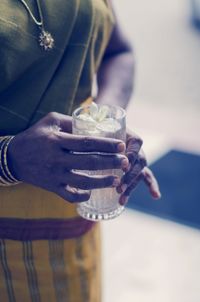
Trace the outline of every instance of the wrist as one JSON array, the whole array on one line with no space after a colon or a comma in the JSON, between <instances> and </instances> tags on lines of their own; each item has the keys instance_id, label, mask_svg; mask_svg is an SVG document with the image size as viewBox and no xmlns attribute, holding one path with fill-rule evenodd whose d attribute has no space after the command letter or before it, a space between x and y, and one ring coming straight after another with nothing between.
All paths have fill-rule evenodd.
<instances>
[{"instance_id":1,"label":"wrist","mask_svg":"<svg viewBox=\"0 0 200 302\"><path fill-rule=\"evenodd\" d=\"M15 185L21 182L16 178L10 166L10 162L8 158L8 152L9 146L11 143L14 137L15 136L3 136L5 137L0 137L0 186L6 186Z\"/></svg>"}]
</instances>

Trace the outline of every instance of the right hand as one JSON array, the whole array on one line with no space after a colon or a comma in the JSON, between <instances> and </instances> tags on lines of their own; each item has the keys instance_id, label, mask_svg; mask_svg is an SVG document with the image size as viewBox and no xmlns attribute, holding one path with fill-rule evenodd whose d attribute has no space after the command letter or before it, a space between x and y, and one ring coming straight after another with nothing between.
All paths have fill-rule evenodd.
<instances>
[{"instance_id":1,"label":"right hand","mask_svg":"<svg viewBox=\"0 0 200 302\"><path fill-rule=\"evenodd\" d=\"M89 200L91 189L115 186L119 185L120 181L117 177L112 175L96 176L90 176L83 173L72 171L75 170L93 170L120 169L125 170L128 166L128 158L120 153L125 151L125 146L123 142L119 140L107 138L81 136L72 134L72 117L57 113L49 113L37 123L23 132L16 135L11 142L8 149L8 163L13 174L18 179L22 181L45 189L53 192L70 202L79 202ZM88 152L98 152L109 153L108 155L102 154L88 154ZM86 153L84 154L74 154L72 151Z\"/></svg>"}]
</instances>

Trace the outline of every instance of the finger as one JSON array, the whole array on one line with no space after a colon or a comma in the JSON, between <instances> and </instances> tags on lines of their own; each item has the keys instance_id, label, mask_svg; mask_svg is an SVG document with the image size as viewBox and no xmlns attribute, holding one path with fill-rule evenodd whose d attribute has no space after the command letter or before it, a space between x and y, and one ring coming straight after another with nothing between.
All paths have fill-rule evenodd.
<instances>
[{"instance_id":1,"label":"finger","mask_svg":"<svg viewBox=\"0 0 200 302\"><path fill-rule=\"evenodd\" d=\"M125 191L129 184L140 174L143 169L147 164L147 162L144 153L140 151L140 152L136 161L135 162L126 174L125 173L121 180L121 184L118 189L118 192L122 192Z\"/></svg>"},{"instance_id":2,"label":"finger","mask_svg":"<svg viewBox=\"0 0 200 302\"><path fill-rule=\"evenodd\" d=\"M62 198L71 203L82 202L89 200L91 192L89 191L83 191L79 189L70 187L70 186L63 185L61 186L60 187L58 193Z\"/></svg>"},{"instance_id":3,"label":"finger","mask_svg":"<svg viewBox=\"0 0 200 302\"><path fill-rule=\"evenodd\" d=\"M161 194L160 192L158 183L152 171L147 167L145 167L139 175L133 179L131 183L126 189L120 197L120 201L118 202L127 202L127 199L131 192L134 191L137 186L142 179L148 187L149 190L151 195L154 199L158 199L161 198Z\"/></svg>"},{"instance_id":4,"label":"finger","mask_svg":"<svg viewBox=\"0 0 200 302\"><path fill-rule=\"evenodd\" d=\"M122 194L119 199L119 203L121 206L125 206L128 202L128 196L126 196L123 194Z\"/></svg>"},{"instance_id":5,"label":"finger","mask_svg":"<svg viewBox=\"0 0 200 302\"><path fill-rule=\"evenodd\" d=\"M126 187L125 191L121 195L119 199L119 204L122 205L126 205L131 192L136 188L138 184L141 180L142 179L142 175L141 172L138 176L133 179L131 184L127 187Z\"/></svg>"},{"instance_id":6,"label":"finger","mask_svg":"<svg viewBox=\"0 0 200 302\"><path fill-rule=\"evenodd\" d=\"M51 112L47 114L44 119L48 125L53 129L51 130L58 130L70 133L72 133L72 117L70 117L70 116L55 112Z\"/></svg>"},{"instance_id":7,"label":"finger","mask_svg":"<svg viewBox=\"0 0 200 302\"><path fill-rule=\"evenodd\" d=\"M135 190L135 189L139 183L143 178L143 176L141 172L137 177L134 178L130 184L123 193L125 196L129 196L132 191Z\"/></svg>"},{"instance_id":8,"label":"finger","mask_svg":"<svg viewBox=\"0 0 200 302\"><path fill-rule=\"evenodd\" d=\"M120 183L120 178L112 175L98 176L100 175L92 175L94 176L84 174L79 172L68 172L63 176L66 177L66 181L70 186L78 188L85 190L89 190L93 189L109 187L115 187L119 185Z\"/></svg>"},{"instance_id":9,"label":"finger","mask_svg":"<svg viewBox=\"0 0 200 302\"><path fill-rule=\"evenodd\" d=\"M161 195L158 183L153 173L150 169L146 167L147 168L144 168L142 172L143 178L144 181L149 188L149 190L153 198L157 199L161 198Z\"/></svg>"},{"instance_id":10,"label":"finger","mask_svg":"<svg viewBox=\"0 0 200 302\"><path fill-rule=\"evenodd\" d=\"M70 151L83 152L97 152L114 153L125 152L125 143L120 140L109 138L105 138L90 136L73 135L62 132L61 132L57 135L59 135L60 146L65 149Z\"/></svg>"},{"instance_id":11,"label":"finger","mask_svg":"<svg viewBox=\"0 0 200 302\"><path fill-rule=\"evenodd\" d=\"M125 169L129 164L127 157L123 155L117 154L112 155L98 154L74 154L70 153L65 156L65 157L63 165L65 168L66 166L68 170L74 169L81 170L96 170L115 169Z\"/></svg>"},{"instance_id":12,"label":"finger","mask_svg":"<svg viewBox=\"0 0 200 302\"><path fill-rule=\"evenodd\" d=\"M139 152L143 143L142 139L135 135L134 137L130 137L127 141L127 143L126 154L130 162L130 163L134 163L137 158Z\"/></svg>"}]
</instances>

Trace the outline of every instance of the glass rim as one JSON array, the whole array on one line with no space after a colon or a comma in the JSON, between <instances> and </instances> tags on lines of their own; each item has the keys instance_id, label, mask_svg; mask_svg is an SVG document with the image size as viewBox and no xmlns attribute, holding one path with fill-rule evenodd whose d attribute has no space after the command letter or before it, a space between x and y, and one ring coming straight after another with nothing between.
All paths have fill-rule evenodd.
<instances>
[{"instance_id":1,"label":"glass rim","mask_svg":"<svg viewBox=\"0 0 200 302\"><path fill-rule=\"evenodd\" d=\"M118 105L112 105L104 103L102 104L96 104L101 107L101 106L105 106L104 105L109 107L111 108L115 108L119 110L121 112L120 117L117 117L114 119L119 120L120 120L126 117L126 110L120 106ZM87 106L80 106L73 111L72 116L75 120L78 116L77 113L78 111L86 109L90 107L90 105L85 105Z\"/></svg>"}]
</instances>

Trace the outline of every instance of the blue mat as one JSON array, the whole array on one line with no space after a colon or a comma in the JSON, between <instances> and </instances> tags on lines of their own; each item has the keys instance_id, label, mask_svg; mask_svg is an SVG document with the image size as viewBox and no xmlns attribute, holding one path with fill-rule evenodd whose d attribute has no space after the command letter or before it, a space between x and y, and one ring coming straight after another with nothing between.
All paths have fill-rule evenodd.
<instances>
[{"instance_id":1,"label":"blue mat","mask_svg":"<svg viewBox=\"0 0 200 302\"><path fill-rule=\"evenodd\" d=\"M176 150L172 150L152 165L151 168L155 174L159 182L162 195L161 199L155 202L149 195L147 189L142 182L135 191L131 194L128 205L129 208L134 209L172 220L181 223L200 229L200 156L182 152Z\"/></svg>"}]
</instances>

